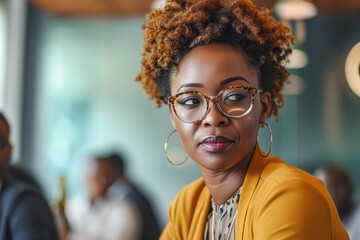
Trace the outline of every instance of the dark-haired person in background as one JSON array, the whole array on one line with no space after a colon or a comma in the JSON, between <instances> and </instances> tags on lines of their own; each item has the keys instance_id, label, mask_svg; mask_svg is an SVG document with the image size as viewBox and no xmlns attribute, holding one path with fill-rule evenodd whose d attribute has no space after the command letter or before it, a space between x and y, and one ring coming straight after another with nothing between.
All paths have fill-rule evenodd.
<instances>
[{"instance_id":1,"label":"dark-haired person in background","mask_svg":"<svg viewBox=\"0 0 360 240\"><path fill-rule=\"evenodd\" d=\"M87 167L86 174L86 182L89 201L75 204L70 204L66 211L66 216L70 227L68 237L72 240L83 239L90 240L94 239L111 240L157 240L160 234L160 230L157 221L150 204L146 197L126 179L124 163L121 157L115 153L110 155L97 157L91 161Z\"/></svg>"},{"instance_id":2,"label":"dark-haired person in background","mask_svg":"<svg viewBox=\"0 0 360 240\"><path fill-rule=\"evenodd\" d=\"M9 141L10 133L10 126L3 114L0 111L0 240L57 240L59 239L51 210L37 189L30 184L26 184L24 181L18 181L7 173L9 166L12 147Z\"/></svg>"},{"instance_id":3,"label":"dark-haired person in background","mask_svg":"<svg viewBox=\"0 0 360 240\"><path fill-rule=\"evenodd\" d=\"M18 165L10 165L7 170L7 176L13 179L16 179L16 181L23 182L27 184L32 186L34 188L43 196L42 190L39 184L28 171L25 170L22 166Z\"/></svg>"},{"instance_id":4,"label":"dark-haired person in background","mask_svg":"<svg viewBox=\"0 0 360 240\"><path fill-rule=\"evenodd\" d=\"M136 206L140 213L141 217L142 227L140 240L158 240L160 233L159 225L150 203L146 196L135 186L126 178L125 170L126 170L123 159L123 157L118 154L113 154L105 157L104 156L104 160L109 162L118 172L117 179L114 183L109 189L112 194L122 197L126 200L132 202Z\"/></svg>"}]
</instances>

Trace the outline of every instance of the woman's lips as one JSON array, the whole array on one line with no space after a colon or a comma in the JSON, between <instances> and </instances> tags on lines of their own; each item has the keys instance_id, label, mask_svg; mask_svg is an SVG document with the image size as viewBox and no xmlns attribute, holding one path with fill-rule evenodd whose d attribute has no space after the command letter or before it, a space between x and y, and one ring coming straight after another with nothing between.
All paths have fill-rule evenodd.
<instances>
[{"instance_id":1,"label":"woman's lips","mask_svg":"<svg viewBox=\"0 0 360 240\"><path fill-rule=\"evenodd\" d=\"M229 146L234 142L225 137L219 136L210 136L212 137L208 137L201 142L200 145L202 147L206 150L210 152L219 152L223 151L229 147Z\"/></svg>"}]
</instances>

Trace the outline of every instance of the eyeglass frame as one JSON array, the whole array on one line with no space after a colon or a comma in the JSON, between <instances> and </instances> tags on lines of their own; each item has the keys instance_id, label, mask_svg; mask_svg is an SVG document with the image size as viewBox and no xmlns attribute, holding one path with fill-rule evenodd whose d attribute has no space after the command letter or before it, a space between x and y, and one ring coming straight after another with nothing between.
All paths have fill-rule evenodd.
<instances>
[{"instance_id":1,"label":"eyeglass frame","mask_svg":"<svg viewBox=\"0 0 360 240\"><path fill-rule=\"evenodd\" d=\"M221 90L220 91L216 96L208 96L198 91L187 91L176 94L172 96L168 97L168 104L171 104L173 110L175 114L179 119L180 120L185 123L197 123L203 120L208 113L210 109L210 100L214 100L216 104L218 109L221 113L227 117L232 118L240 118L245 116L252 110L254 102L255 102L255 95L258 93L262 93L263 91L262 89L258 89L254 87L247 86L241 85L234 85L225 88ZM178 115L175 108L175 103L176 99L180 96L189 93L198 94L202 96L206 99L207 105L206 111L200 119L195 121L190 121L188 122L181 119ZM225 91L229 89L233 89L235 88L240 88L248 91L251 95L251 104L248 110L244 113L238 116L232 116L225 113L221 107L219 103L219 96Z\"/></svg>"}]
</instances>

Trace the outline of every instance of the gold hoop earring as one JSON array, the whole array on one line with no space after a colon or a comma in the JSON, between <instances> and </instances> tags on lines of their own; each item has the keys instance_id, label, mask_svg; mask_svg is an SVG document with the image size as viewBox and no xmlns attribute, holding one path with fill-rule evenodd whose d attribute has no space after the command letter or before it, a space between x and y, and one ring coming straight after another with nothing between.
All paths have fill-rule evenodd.
<instances>
[{"instance_id":1,"label":"gold hoop earring","mask_svg":"<svg viewBox=\"0 0 360 240\"><path fill-rule=\"evenodd\" d=\"M271 143L269 151L266 155L262 155L261 152L260 150L260 154L262 157L266 157L270 155L272 148L273 142L273 138L271 129L269 125L265 122L261 122L261 123L266 125L269 131L271 140ZM257 138L258 144L259 142L259 136L258 134Z\"/></svg>"},{"instance_id":2,"label":"gold hoop earring","mask_svg":"<svg viewBox=\"0 0 360 240\"><path fill-rule=\"evenodd\" d=\"M174 165L175 166L179 166L186 162L188 158L188 156L186 157L184 161L178 164L172 162L169 158L167 152L167 145L170 138L177 130L175 130L171 132L167 138L166 142L165 143L164 150L165 148L165 155L170 164Z\"/></svg>"}]
</instances>

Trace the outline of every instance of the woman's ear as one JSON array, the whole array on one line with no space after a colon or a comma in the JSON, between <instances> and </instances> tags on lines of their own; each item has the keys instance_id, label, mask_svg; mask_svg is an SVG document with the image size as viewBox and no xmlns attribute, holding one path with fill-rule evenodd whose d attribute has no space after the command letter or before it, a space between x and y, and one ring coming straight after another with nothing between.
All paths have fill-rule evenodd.
<instances>
[{"instance_id":1,"label":"woman's ear","mask_svg":"<svg viewBox=\"0 0 360 240\"><path fill-rule=\"evenodd\" d=\"M176 129L174 121L174 115L173 117L174 114L171 104L168 104L169 111L170 117L171 122L173 127L175 128L173 129Z\"/></svg>"},{"instance_id":2,"label":"woman's ear","mask_svg":"<svg viewBox=\"0 0 360 240\"><path fill-rule=\"evenodd\" d=\"M261 114L260 121L262 122L266 122L266 120L270 117L271 111L271 96L270 92L266 91L265 91L260 94L261 107Z\"/></svg>"}]
</instances>

